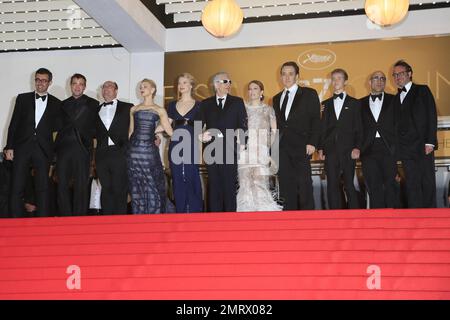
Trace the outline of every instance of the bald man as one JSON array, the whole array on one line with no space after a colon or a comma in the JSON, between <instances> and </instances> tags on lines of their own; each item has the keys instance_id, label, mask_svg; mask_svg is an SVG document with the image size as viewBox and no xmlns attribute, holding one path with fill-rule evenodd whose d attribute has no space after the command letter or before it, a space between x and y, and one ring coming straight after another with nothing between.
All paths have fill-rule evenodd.
<instances>
[{"instance_id":1,"label":"bald man","mask_svg":"<svg viewBox=\"0 0 450 320\"><path fill-rule=\"evenodd\" d=\"M374 71L370 77L369 82L371 90L371 94L360 99L363 125L363 143L361 151L361 156L362 168L369 196L370 208L392 208L397 207L398 203L397 198L398 197L395 177L397 173L397 168L395 154L395 129L394 116L393 95L384 92L386 83L386 75L381 71Z\"/></svg>"},{"instance_id":2,"label":"bald man","mask_svg":"<svg viewBox=\"0 0 450 320\"><path fill-rule=\"evenodd\" d=\"M96 131L97 144L95 162L96 160L96 171L102 187L101 198L102 214L127 214L127 196L128 188L126 154L126 150L128 143L128 133L130 117L130 110L132 104L117 100L118 90L117 82L107 81L102 85L102 95L105 102L101 104L97 121Z\"/></svg>"}]
</instances>

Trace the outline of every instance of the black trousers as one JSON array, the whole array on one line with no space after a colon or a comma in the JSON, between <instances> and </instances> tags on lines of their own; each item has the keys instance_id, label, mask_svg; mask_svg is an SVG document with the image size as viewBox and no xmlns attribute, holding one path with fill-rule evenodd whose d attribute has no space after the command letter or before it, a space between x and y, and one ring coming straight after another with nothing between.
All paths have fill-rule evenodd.
<instances>
[{"instance_id":1,"label":"black trousers","mask_svg":"<svg viewBox=\"0 0 450 320\"><path fill-rule=\"evenodd\" d=\"M408 208L433 208L437 207L436 192L436 178L434 156L434 152L428 155L423 154L414 159L401 159L405 177L405 189Z\"/></svg>"},{"instance_id":2,"label":"black trousers","mask_svg":"<svg viewBox=\"0 0 450 320\"><path fill-rule=\"evenodd\" d=\"M286 150L280 149L279 158L279 169L278 173L280 190L280 197L283 203L283 210L314 210L314 203L312 182L311 173L311 167L309 157L305 157L301 158L290 155Z\"/></svg>"},{"instance_id":3,"label":"black trousers","mask_svg":"<svg viewBox=\"0 0 450 320\"><path fill-rule=\"evenodd\" d=\"M12 161L7 161L3 159L0 163L0 218L9 218L10 216L9 212L10 212L9 204L10 200L10 190L11 188L10 183L10 179L12 171Z\"/></svg>"},{"instance_id":4,"label":"black trousers","mask_svg":"<svg viewBox=\"0 0 450 320\"><path fill-rule=\"evenodd\" d=\"M87 215L88 209L90 190L89 180L90 156L80 145L71 145L64 148L58 149L56 169L58 179L57 198L59 213L62 216L66 216Z\"/></svg>"},{"instance_id":5,"label":"black trousers","mask_svg":"<svg viewBox=\"0 0 450 320\"><path fill-rule=\"evenodd\" d=\"M366 154L361 158L363 174L370 199L370 208L397 208L399 200L398 187L395 179L397 172L397 166L395 157L390 152L381 138L376 138L373 144Z\"/></svg>"},{"instance_id":6,"label":"black trousers","mask_svg":"<svg viewBox=\"0 0 450 320\"><path fill-rule=\"evenodd\" d=\"M34 171L34 179L36 206L37 207L36 216L41 217L45 217L50 216L49 209L49 175L50 161L37 142L34 139L16 148L14 152L13 166L11 179L10 206L10 215L14 218L25 217L24 200L24 194L27 181L30 177L32 167Z\"/></svg>"},{"instance_id":7,"label":"black trousers","mask_svg":"<svg viewBox=\"0 0 450 320\"><path fill-rule=\"evenodd\" d=\"M113 146L112 146L105 149L96 151L96 171L102 188L101 195L101 203L102 213L107 215L120 214L127 214L127 195L128 189L127 166L125 151Z\"/></svg>"},{"instance_id":8,"label":"black trousers","mask_svg":"<svg viewBox=\"0 0 450 320\"><path fill-rule=\"evenodd\" d=\"M351 159L351 151L349 151L344 154L340 154L336 152L326 153L325 158L325 167L327 178L327 190L328 204L330 209L344 209L347 207L350 209L355 209L359 208L359 204L358 195L354 185L355 168L356 162L355 160ZM342 202L341 177L343 181L346 197L347 195L347 206Z\"/></svg>"},{"instance_id":9,"label":"black trousers","mask_svg":"<svg viewBox=\"0 0 450 320\"><path fill-rule=\"evenodd\" d=\"M209 211L214 212L235 212L237 205L236 201L237 187L237 165L235 161L235 164L213 164L207 165L208 179L208 201Z\"/></svg>"}]
</instances>

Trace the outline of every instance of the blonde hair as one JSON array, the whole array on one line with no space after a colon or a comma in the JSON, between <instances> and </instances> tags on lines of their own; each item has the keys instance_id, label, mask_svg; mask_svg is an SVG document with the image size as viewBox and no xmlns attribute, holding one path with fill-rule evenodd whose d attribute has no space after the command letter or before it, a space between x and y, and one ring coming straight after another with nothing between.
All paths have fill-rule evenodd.
<instances>
[{"instance_id":1,"label":"blonde hair","mask_svg":"<svg viewBox=\"0 0 450 320\"><path fill-rule=\"evenodd\" d=\"M152 99L153 98L156 96L157 88L156 84L153 80L145 78L141 82L141 84L145 82L149 84L150 84L151 87L155 89L152 95Z\"/></svg>"},{"instance_id":2,"label":"blonde hair","mask_svg":"<svg viewBox=\"0 0 450 320\"><path fill-rule=\"evenodd\" d=\"M184 78L188 79L192 87L191 92L191 97L193 96L193 92L192 92L195 86L195 79L192 74L185 72L186 73L182 73L177 76L175 82L177 90L176 89L178 98L180 98L180 93L178 89L178 83L180 79L180 78Z\"/></svg>"}]
</instances>

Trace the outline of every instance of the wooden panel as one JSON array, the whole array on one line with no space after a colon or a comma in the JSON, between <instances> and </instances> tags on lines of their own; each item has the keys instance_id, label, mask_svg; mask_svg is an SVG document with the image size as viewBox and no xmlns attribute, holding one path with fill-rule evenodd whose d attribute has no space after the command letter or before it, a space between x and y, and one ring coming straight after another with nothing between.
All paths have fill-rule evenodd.
<instances>
[{"instance_id":1,"label":"wooden panel","mask_svg":"<svg viewBox=\"0 0 450 320\"><path fill-rule=\"evenodd\" d=\"M70 11L56 11L52 12L34 12L26 13L4 14L2 16L2 22L6 23L11 22L31 22L36 21L57 20L61 19L63 20L67 20L71 18L76 19L81 19L90 18L84 11L80 11L75 14Z\"/></svg>"},{"instance_id":2,"label":"wooden panel","mask_svg":"<svg viewBox=\"0 0 450 320\"><path fill-rule=\"evenodd\" d=\"M325 12L334 12L364 9L365 1L359 0L325 1L326 0L312 1L304 1L282 0L275 1L265 0L237 0L236 2L241 7L244 14L244 18L265 17L305 14L311 14ZM174 14L174 22L179 22L200 21L202 11L207 4L203 1L190 2L178 1L163 1L160 3L165 3L165 10L166 14ZM410 0L410 5L437 3L446 1L420 0Z\"/></svg>"},{"instance_id":3,"label":"wooden panel","mask_svg":"<svg viewBox=\"0 0 450 320\"><path fill-rule=\"evenodd\" d=\"M71 0L48 0L50 1L10 2L0 2L0 11L1 15L0 30L0 50L5 51L58 48L62 48L118 45L118 43L78 6Z\"/></svg>"},{"instance_id":4,"label":"wooden panel","mask_svg":"<svg viewBox=\"0 0 450 320\"><path fill-rule=\"evenodd\" d=\"M49 30L69 29L69 25L68 25L67 21L50 21L48 22L33 22L23 23L5 24L0 26L1 33L2 32L26 31L29 32L39 30L46 30L51 29ZM91 18L80 21L79 28L86 28L99 27L97 23Z\"/></svg>"},{"instance_id":5,"label":"wooden panel","mask_svg":"<svg viewBox=\"0 0 450 320\"><path fill-rule=\"evenodd\" d=\"M0 3L0 13L17 12L29 11L58 10L65 10L69 8L80 8L71 0L54 0L50 1L44 1L14 2Z\"/></svg>"},{"instance_id":6,"label":"wooden panel","mask_svg":"<svg viewBox=\"0 0 450 320\"><path fill-rule=\"evenodd\" d=\"M74 48L81 47L98 46L117 45L117 42L109 36L107 37L103 37L90 39L90 38L67 39L51 40L35 41L28 41L0 43L0 49L5 51L10 50L20 50L39 49L62 48Z\"/></svg>"},{"instance_id":7,"label":"wooden panel","mask_svg":"<svg viewBox=\"0 0 450 320\"><path fill-rule=\"evenodd\" d=\"M97 28L93 29L80 29L68 30L70 29L62 30L42 31L34 32L36 31L28 32L22 32L12 33L0 34L0 41L14 41L12 40L20 41L28 39L36 39L40 40L55 39L67 38L86 37L95 37L108 36L110 35L101 28Z\"/></svg>"}]
</instances>

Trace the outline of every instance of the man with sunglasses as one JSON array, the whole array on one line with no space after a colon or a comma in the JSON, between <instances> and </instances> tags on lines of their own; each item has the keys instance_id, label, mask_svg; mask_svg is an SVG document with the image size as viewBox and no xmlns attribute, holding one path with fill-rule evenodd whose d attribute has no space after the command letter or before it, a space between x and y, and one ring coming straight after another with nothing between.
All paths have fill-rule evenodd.
<instances>
[{"instance_id":1,"label":"man with sunglasses","mask_svg":"<svg viewBox=\"0 0 450 320\"><path fill-rule=\"evenodd\" d=\"M363 127L363 143L361 149L361 158L363 174L369 195L370 208L393 208L398 206L398 199L397 185L395 179L397 172L397 168L395 154L395 129L394 116L393 95L385 92L386 78L385 74L381 71L375 71L370 75L369 84L371 90L370 94L360 99Z\"/></svg>"},{"instance_id":2,"label":"man with sunglasses","mask_svg":"<svg viewBox=\"0 0 450 320\"><path fill-rule=\"evenodd\" d=\"M419 85L412 82L413 71L410 65L401 59L394 64L393 73L394 80L398 88L398 92L394 99L395 109L396 126L398 138L398 159L401 160L405 176L405 183L407 203L409 208L429 208L437 206L436 195L436 179L435 174L434 151L437 147L437 112L434 98L428 86L424 85Z\"/></svg>"},{"instance_id":3,"label":"man with sunglasses","mask_svg":"<svg viewBox=\"0 0 450 320\"><path fill-rule=\"evenodd\" d=\"M35 91L18 95L16 101L8 131L7 144L4 151L6 160L14 161L11 180L10 205L10 217L24 217L25 213L24 206L24 193L26 182L30 174L30 167L34 168L35 172L34 178L37 210L36 214L41 217L49 216L49 170L54 154L53 132L57 131L57 120L59 116L61 101L47 92L52 82L52 73L43 67L35 71Z\"/></svg>"},{"instance_id":4,"label":"man with sunglasses","mask_svg":"<svg viewBox=\"0 0 450 320\"><path fill-rule=\"evenodd\" d=\"M213 83L215 95L202 101L195 120L201 121L201 125L205 130L200 137L201 141L205 143L204 160L207 166L208 176L208 210L214 212L232 212L236 211L237 175L237 150L238 150L236 130L241 133L239 140L242 145L245 139L242 134L247 131L248 126L246 109L242 99L229 94L231 89L231 81L229 75L224 72L219 72L213 78ZM211 143L211 148L218 146L211 152L207 152L207 148Z\"/></svg>"}]
</instances>

